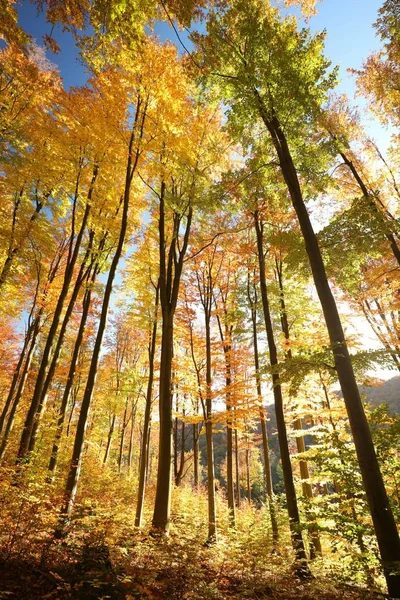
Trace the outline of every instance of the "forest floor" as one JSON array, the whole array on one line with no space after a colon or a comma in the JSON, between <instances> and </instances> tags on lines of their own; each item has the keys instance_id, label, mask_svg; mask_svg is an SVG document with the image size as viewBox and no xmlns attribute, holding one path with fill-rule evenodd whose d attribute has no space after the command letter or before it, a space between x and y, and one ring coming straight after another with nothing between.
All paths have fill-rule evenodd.
<instances>
[{"instance_id":1,"label":"forest floor","mask_svg":"<svg viewBox=\"0 0 400 600\"><path fill-rule=\"evenodd\" d=\"M14 600L64 599L89 600L113 599L118 600L160 599L169 600L221 600L227 598L235 600L249 599L304 600L383 600L383 595L373 591L343 583L335 583L330 579L316 576L309 581L302 581L293 576L288 565L282 556L272 554L264 569L245 554L238 560L236 553L234 559L216 559L217 547L208 547L200 543L190 543L177 537L160 540L141 535L126 542L122 548L110 548L92 534L90 540L75 542L68 539L47 545L40 559L26 556L3 559L0 564L0 598Z\"/></svg>"},{"instance_id":2,"label":"forest floor","mask_svg":"<svg viewBox=\"0 0 400 600\"><path fill-rule=\"evenodd\" d=\"M96 479L97 486L82 485L83 493L80 501L76 503L73 517L61 540L54 539L62 498L62 488L55 490L36 476L19 486L13 485L12 470L10 476L5 475L0 480L0 600L300 600L384 600L385 596L362 585L366 579L363 557L349 550L340 539L338 531L325 531L322 538L323 556L312 561L310 565L313 577L307 581L296 578L293 573L293 553L285 510L278 510L279 542L275 549L268 509L244 503L236 513L236 525L233 529L224 494L217 494L218 538L214 544L206 544L208 526L207 497L205 493L194 494L190 487L174 488L169 536L154 537L150 533L154 490L150 487L143 517L143 530L134 526L135 489L120 477ZM378 563L369 562L369 574L379 585L384 585Z\"/></svg>"}]
</instances>

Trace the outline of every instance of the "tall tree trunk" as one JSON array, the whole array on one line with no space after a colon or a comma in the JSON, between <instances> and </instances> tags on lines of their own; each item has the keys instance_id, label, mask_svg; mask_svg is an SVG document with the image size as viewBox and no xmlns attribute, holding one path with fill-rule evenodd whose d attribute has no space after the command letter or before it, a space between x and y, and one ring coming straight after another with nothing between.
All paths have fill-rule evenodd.
<instances>
[{"instance_id":1,"label":"tall tree trunk","mask_svg":"<svg viewBox=\"0 0 400 600\"><path fill-rule=\"evenodd\" d=\"M12 431L14 424L17 409L24 392L25 387L34 353L40 328L41 320L43 309L41 309L35 319L29 348L27 353L26 358L20 378L11 409L6 426L4 430L0 447L0 461L3 459L5 451L7 447L10 435Z\"/></svg>"},{"instance_id":2,"label":"tall tree trunk","mask_svg":"<svg viewBox=\"0 0 400 600\"><path fill-rule=\"evenodd\" d=\"M199 486L199 455L198 436L199 438L198 431L198 424L194 423L192 426L192 431L193 453L193 476L194 486L197 490Z\"/></svg>"},{"instance_id":3,"label":"tall tree trunk","mask_svg":"<svg viewBox=\"0 0 400 600\"><path fill-rule=\"evenodd\" d=\"M114 430L116 418L116 414L114 410L112 417L109 429L105 451L103 459L103 465L107 465L106 464L108 460L111 447L112 438Z\"/></svg>"},{"instance_id":4,"label":"tall tree trunk","mask_svg":"<svg viewBox=\"0 0 400 600\"><path fill-rule=\"evenodd\" d=\"M248 446L248 440L246 440L245 460L246 468L246 475L247 493L247 497L248 503L252 504L251 503L251 487L250 466L250 450Z\"/></svg>"},{"instance_id":5,"label":"tall tree trunk","mask_svg":"<svg viewBox=\"0 0 400 600\"><path fill-rule=\"evenodd\" d=\"M159 282L156 288L154 315L148 351L149 361L149 374L147 383L146 400L141 447L140 458L138 490L138 494L135 519L135 526L141 528L142 516L145 494L146 480L148 461L151 414L153 398L154 366L157 336L159 293Z\"/></svg>"},{"instance_id":6,"label":"tall tree trunk","mask_svg":"<svg viewBox=\"0 0 400 600\"><path fill-rule=\"evenodd\" d=\"M288 318L286 308L285 296L283 282L283 263L276 258L275 263L280 295L279 299L280 303L280 316L282 332L287 343L286 357L289 362L292 358L292 354L290 346L290 332ZM318 526L316 521L312 514L308 516L310 536L310 554L312 559L315 554L322 555L322 550L321 543L318 531ZM313 496L313 492L312 487L309 481L310 475L307 461L303 457L299 461L300 472L302 481L302 489L304 498L310 503ZM304 455L306 449L305 444L304 437L301 433L303 429L301 418L296 418L294 424L294 428L301 434L296 436L296 441L297 451L300 455Z\"/></svg>"},{"instance_id":7,"label":"tall tree trunk","mask_svg":"<svg viewBox=\"0 0 400 600\"><path fill-rule=\"evenodd\" d=\"M251 313L253 341L254 359L256 384L259 413L263 444L263 453L264 473L270 516L274 547L278 541L279 536L273 489L267 429L265 410L263 404L259 358L257 323L257 304L258 300L256 287L254 277L253 278L253 285L251 290L250 277L250 273L248 273L248 279L247 292Z\"/></svg>"},{"instance_id":8,"label":"tall tree trunk","mask_svg":"<svg viewBox=\"0 0 400 600\"><path fill-rule=\"evenodd\" d=\"M87 321L91 302L92 287L95 281L97 270L95 267L89 286L86 291L83 299L82 314L79 329L75 343L70 365L66 383L61 403L58 414L57 427L53 443L52 451L48 467L49 472L48 481L52 482L56 469L60 444L67 409L72 388L74 383L77 365Z\"/></svg>"},{"instance_id":9,"label":"tall tree trunk","mask_svg":"<svg viewBox=\"0 0 400 600\"><path fill-rule=\"evenodd\" d=\"M173 429L173 465L174 479L176 484L178 472L178 438L179 420L178 416L179 406L179 394L176 388L175 395L175 409L176 415L174 420ZM172 378L175 379L175 374Z\"/></svg>"},{"instance_id":10,"label":"tall tree trunk","mask_svg":"<svg viewBox=\"0 0 400 600\"><path fill-rule=\"evenodd\" d=\"M73 509L79 478L90 406L92 400L104 334L106 327L109 307L115 275L122 253L127 232L131 185L134 174L139 161L140 153L139 144L144 132L144 123L146 115L147 105L142 112L142 101L139 97L137 104L135 119L130 138L129 145L124 194L123 199L123 208L118 243L110 267L107 279L99 323L90 365L85 390L82 401L76 432L72 457L65 492L65 502L61 512L55 535L61 538L65 526L68 522ZM134 149L134 144L138 136L136 151ZM139 133L136 132L140 122Z\"/></svg>"},{"instance_id":11,"label":"tall tree trunk","mask_svg":"<svg viewBox=\"0 0 400 600\"><path fill-rule=\"evenodd\" d=\"M86 279L90 278L90 272L93 265L87 266L87 261L92 249L94 235L94 231L91 231L87 248L79 270L67 308L63 318L61 327L53 354L51 360L49 368L40 393L40 397L33 423L29 444L28 451L32 452L35 446L39 427L43 412L46 406L49 389L53 380L59 357L63 344L66 331L80 291Z\"/></svg>"},{"instance_id":12,"label":"tall tree trunk","mask_svg":"<svg viewBox=\"0 0 400 600\"><path fill-rule=\"evenodd\" d=\"M118 458L118 472L121 473L122 468L124 448L125 442L125 434L128 422L127 421L127 413L128 409L129 395L126 399L125 404L122 424L121 429L119 449ZM133 419L133 414L132 417Z\"/></svg>"},{"instance_id":13,"label":"tall tree trunk","mask_svg":"<svg viewBox=\"0 0 400 600\"><path fill-rule=\"evenodd\" d=\"M29 450L29 446L36 415L41 399L42 390L45 380L47 368L57 331L65 301L67 297L75 266L78 256L83 236L89 216L93 191L99 168L95 165L92 178L87 197L86 205L79 232L74 245L74 226L71 231L69 255L63 283L57 303L43 353L42 359L36 381L30 407L27 415L22 433L18 455L18 462L26 458ZM79 193L79 187L80 173L77 178L73 210L73 222L74 222Z\"/></svg>"},{"instance_id":14,"label":"tall tree trunk","mask_svg":"<svg viewBox=\"0 0 400 600\"><path fill-rule=\"evenodd\" d=\"M211 387L212 383L211 368L211 341L210 320L211 306L205 319L206 339L206 435L207 457L207 472L208 494L208 543L216 542L217 536L216 504L215 489L214 458L213 443L212 401L212 391Z\"/></svg>"},{"instance_id":15,"label":"tall tree trunk","mask_svg":"<svg viewBox=\"0 0 400 600\"><path fill-rule=\"evenodd\" d=\"M165 215L165 198L166 186L163 180L161 184L159 222L160 284L160 301L162 312L162 327L159 396L159 454L155 503L152 524L153 529L161 533L167 533L169 525L171 494L171 462L172 404L171 376L174 332L174 317L178 296L184 258L188 244L193 212L190 198L184 238L180 249L178 239L181 222L183 215L175 211L173 218L173 231L172 238L167 257L166 248ZM171 190L174 193L173 186Z\"/></svg>"},{"instance_id":16,"label":"tall tree trunk","mask_svg":"<svg viewBox=\"0 0 400 600\"><path fill-rule=\"evenodd\" d=\"M196 273L199 294L204 313L205 335L206 367L206 392L204 401L201 387L200 369L194 357L194 347L191 327L191 347L192 357L195 367L197 376L199 395L202 403L206 434L207 462L208 511L208 543L212 543L217 540L217 526L216 507L214 453L213 447L212 396L211 329L210 326L214 284L213 279L213 264L215 256L215 248L211 258L206 265L202 273Z\"/></svg>"},{"instance_id":17,"label":"tall tree trunk","mask_svg":"<svg viewBox=\"0 0 400 600\"><path fill-rule=\"evenodd\" d=\"M168 309L163 311L160 370L159 405L160 416L159 419L159 456L157 478L157 487L155 504L152 524L154 529L158 530L165 533L168 532L170 512L171 490L172 424L171 402L172 402L171 378L172 358L173 336L173 316ZM160 292L161 304L165 301L161 287Z\"/></svg>"},{"instance_id":18,"label":"tall tree trunk","mask_svg":"<svg viewBox=\"0 0 400 600\"><path fill-rule=\"evenodd\" d=\"M181 424L181 440L179 460L179 466L175 478L175 484L177 487L180 485L182 478L184 474L184 468L186 460L185 459L185 432L186 426L184 418L185 418L185 410L183 407L183 418Z\"/></svg>"},{"instance_id":19,"label":"tall tree trunk","mask_svg":"<svg viewBox=\"0 0 400 600\"><path fill-rule=\"evenodd\" d=\"M240 478L239 453L238 436L237 427L235 426L234 434L235 442L235 465L236 487L236 499L237 507L240 508L241 502Z\"/></svg>"},{"instance_id":20,"label":"tall tree trunk","mask_svg":"<svg viewBox=\"0 0 400 600\"><path fill-rule=\"evenodd\" d=\"M223 330L218 313L217 318L220 334L221 341L223 345L225 364L225 383L226 387L225 398L225 403L227 414L226 441L227 461L227 487L228 507L231 527L235 527L235 506L233 474L233 432L232 419L230 415L232 411L232 399L231 395L232 373L231 366L232 344L231 338L232 330L227 321L227 313L224 299L223 298L224 309L225 331Z\"/></svg>"},{"instance_id":21,"label":"tall tree trunk","mask_svg":"<svg viewBox=\"0 0 400 600\"><path fill-rule=\"evenodd\" d=\"M358 388L335 300L329 285L317 238L313 229L303 198L296 171L286 138L276 115L270 115L256 89L255 94L259 102L260 114L270 134L278 156L281 170L297 216L305 243L315 284L327 326L336 368L351 427L361 473L376 534L389 594L395 597L400 597L400 573L395 571L400 563L400 541L395 521L383 481L371 435Z\"/></svg>"},{"instance_id":22,"label":"tall tree trunk","mask_svg":"<svg viewBox=\"0 0 400 600\"><path fill-rule=\"evenodd\" d=\"M298 565L297 570L300 576L310 576L306 554L301 532L301 526L289 450L286 426L284 415L282 394L279 374L273 371L272 379L279 443L289 519L292 540ZM265 264L263 242L263 230L257 210L254 214L254 220L257 242L261 296L269 351L270 364L273 369L278 366L278 357L269 305L265 272Z\"/></svg>"}]
</instances>

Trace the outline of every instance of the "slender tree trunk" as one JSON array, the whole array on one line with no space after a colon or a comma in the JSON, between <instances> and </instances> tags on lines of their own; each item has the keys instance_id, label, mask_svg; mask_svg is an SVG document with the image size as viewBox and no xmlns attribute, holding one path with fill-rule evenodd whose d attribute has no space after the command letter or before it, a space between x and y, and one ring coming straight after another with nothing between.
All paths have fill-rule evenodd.
<instances>
[{"instance_id":1,"label":"slender tree trunk","mask_svg":"<svg viewBox=\"0 0 400 600\"><path fill-rule=\"evenodd\" d=\"M11 405L13 401L14 395L17 388L18 383L24 363L26 355L28 351L31 339L35 325L35 320L28 326L21 351L18 362L15 369L7 398L0 417L0 436L3 431L4 425Z\"/></svg>"},{"instance_id":2,"label":"slender tree trunk","mask_svg":"<svg viewBox=\"0 0 400 600\"><path fill-rule=\"evenodd\" d=\"M133 455L134 432L134 424L133 413L132 415L131 424L129 440L128 461L128 474L130 474L132 469Z\"/></svg>"},{"instance_id":3,"label":"slender tree trunk","mask_svg":"<svg viewBox=\"0 0 400 600\"><path fill-rule=\"evenodd\" d=\"M227 322L227 314L224 304L225 330L224 332L221 325L220 317L217 315L218 324L220 333L221 341L223 345L225 364L225 381L226 389L225 396L226 400L225 402L227 414L226 441L227 461L227 487L228 507L231 527L235 527L235 506L233 474L233 433L232 420L230 415L232 411L231 384L232 383L231 362L232 347L231 336L231 328Z\"/></svg>"},{"instance_id":4,"label":"slender tree trunk","mask_svg":"<svg viewBox=\"0 0 400 600\"><path fill-rule=\"evenodd\" d=\"M240 508L241 502L240 479L239 456L238 435L237 431L237 427L235 426L234 434L235 442L235 464L236 486L236 499L237 507Z\"/></svg>"},{"instance_id":5,"label":"slender tree trunk","mask_svg":"<svg viewBox=\"0 0 400 600\"><path fill-rule=\"evenodd\" d=\"M159 295L159 282L156 288L154 315L148 352L149 360L149 374L147 383L146 400L141 447L140 458L138 490L138 494L135 519L135 527L141 527L142 521L142 515L145 495L145 491L147 476L149 445L149 441L151 417L154 376L154 366L157 336L158 315Z\"/></svg>"},{"instance_id":6,"label":"slender tree trunk","mask_svg":"<svg viewBox=\"0 0 400 600\"><path fill-rule=\"evenodd\" d=\"M258 92L254 91L259 102L260 114L270 134L278 156L281 170L295 209L305 243L315 284L327 326L336 368L351 427L361 473L376 534L389 594L395 597L400 597L400 539L380 470L371 434L365 414L335 300L329 285L317 238L314 231L303 198L296 171L285 135L276 116L268 113Z\"/></svg>"},{"instance_id":7,"label":"slender tree trunk","mask_svg":"<svg viewBox=\"0 0 400 600\"><path fill-rule=\"evenodd\" d=\"M174 319L184 259L188 244L193 211L190 198L184 238L180 249L178 240L181 221L183 215L174 212L173 221L173 234L167 257L166 249L165 228L165 196L166 186L163 180L161 184L159 223L160 280L160 301L162 312L162 330L160 370L159 405L159 454L155 503L152 524L153 530L167 534L170 518L171 486L171 463L172 403L171 375L174 331L173 333ZM171 192L174 193L173 185Z\"/></svg>"},{"instance_id":8,"label":"slender tree trunk","mask_svg":"<svg viewBox=\"0 0 400 600\"><path fill-rule=\"evenodd\" d=\"M301 532L301 527L289 450L286 426L284 415L282 394L279 373L273 372L272 381L275 404L275 410L277 422L279 443L289 519L292 540L298 566L297 570L300 576L310 576L306 554ZM262 224L259 219L258 210L254 214L254 219L257 242L261 295L269 352L269 358L272 369L279 365L269 304L266 282Z\"/></svg>"},{"instance_id":9,"label":"slender tree trunk","mask_svg":"<svg viewBox=\"0 0 400 600\"><path fill-rule=\"evenodd\" d=\"M184 418L185 418L185 409L183 409L183 418L181 426L181 442L180 451L179 466L175 478L175 485L178 487L180 484L184 473L185 459L185 432L186 426Z\"/></svg>"},{"instance_id":10,"label":"slender tree trunk","mask_svg":"<svg viewBox=\"0 0 400 600\"><path fill-rule=\"evenodd\" d=\"M215 493L214 455L213 446L212 400L212 391L211 387L212 383L211 368L211 342L210 319L211 305L210 309L206 315L205 319L206 339L206 435L207 457L207 472L208 494L208 516L209 520L208 529L208 542L211 543L217 540L216 502Z\"/></svg>"},{"instance_id":11,"label":"slender tree trunk","mask_svg":"<svg viewBox=\"0 0 400 600\"><path fill-rule=\"evenodd\" d=\"M80 387L80 380L78 384L78 385L73 387L71 391L71 399L72 397L71 407L69 415L68 420L66 435L67 439L70 435L71 431L72 420L74 413L76 405L77 398Z\"/></svg>"},{"instance_id":12,"label":"slender tree trunk","mask_svg":"<svg viewBox=\"0 0 400 600\"><path fill-rule=\"evenodd\" d=\"M251 488L250 467L250 451L248 445L248 440L246 443L245 457L246 469L246 473L247 495L247 499L249 504L251 504Z\"/></svg>"},{"instance_id":13,"label":"slender tree trunk","mask_svg":"<svg viewBox=\"0 0 400 600\"><path fill-rule=\"evenodd\" d=\"M125 403L123 418L121 430L119 450L118 459L118 472L121 473L123 460L123 454L125 442L125 435L127 424L127 416L129 397L127 397Z\"/></svg>"},{"instance_id":14,"label":"slender tree trunk","mask_svg":"<svg viewBox=\"0 0 400 600\"><path fill-rule=\"evenodd\" d=\"M112 417L108 435L107 440L106 447L103 459L103 466L107 463L109 456L114 428L115 426L116 414L114 410Z\"/></svg>"},{"instance_id":15,"label":"slender tree trunk","mask_svg":"<svg viewBox=\"0 0 400 600\"><path fill-rule=\"evenodd\" d=\"M178 473L178 439L179 419L177 413L174 420L173 433L173 458L174 480L176 484ZM179 395L176 389L175 396L175 412L178 413L179 409ZM172 378L175 379L175 376Z\"/></svg>"},{"instance_id":16,"label":"slender tree trunk","mask_svg":"<svg viewBox=\"0 0 400 600\"><path fill-rule=\"evenodd\" d=\"M70 238L70 250L63 283L57 303L43 353L41 362L31 403L25 422L21 437L20 445L18 453L18 462L26 458L29 450L29 446L36 415L41 399L42 390L45 381L46 373L63 308L68 293L79 251L91 208L91 200L94 187L98 172L98 167L95 165L89 191L84 214L74 247L73 246L74 231L72 231ZM79 177L78 175L74 201L74 215L77 206L79 191Z\"/></svg>"},{"instance_id":17,"label":"slender tree trunk","mask_svg":"<svg viewBox=\"0 0 400 600\"><path fill-rule=\"evenodd\" d=\"M149 483L152 472L152 468L151 439L151 432L152 422L150 419L149 428L147 446L147 455L146 476L146 486Z\"/></svg>"},{"instance_id":18,"label":"slender tree trunk","mask_svg":"<svg viewBox=\"0 0 400 600\"><path fill-rule=\"evenodd\" d=\"M286 306L283 282L283 264L276 259L276 273L278 281L280 296L281 327L287 344L286 356L287 360L292 360L292 354L290 344L290 332ZM320 538L318 532L318 525L315 519L312 515L308 515L310 536L310 555L313 559L315 554L322 555L322 550ZM307 461L303 457L299 461L300 472L302 481L302 489L304 498L310 503L313 496L313 492L311 484L309 483L310 475ZM300 455L304 455L306 449L303 435L296 435L296 441L297 451ZM295 430L301 433L303 429L301 418L297 418L294 423Z\"/></svg>"},{"instance_id":19,"label":"slender tree trunk","mask_svg":"<svg viewBox=\"0 0 400 600\"><path fill-rule=\"evenodd\" d=\"M73 291L63 318L61 327L55 348L53 353L48 371L43 383L30 437L28 451L32 452L35 446L41 419L47 403L49 389L53 380L59 357L63 344L66 331L80 291L84 283L85 279L89 277L91 268L87 268L87 260L91 251L94 233L91 232L89 243L77 277L74 284Z\"/></svg>"},{"instance_id":20,"label":"slender tree trunk","mask_svg":"<svg viewBox=\"0 0 400 600\"><path fill-rule=\"evenodd\" d=\"M201 389L200 369L194 357L194 350L193 337L191 328L191 348L193 361L196 369L199 393L202 404L205 423L207 458L207 477L208 499L208 543L211 544L217 540L217 526L216 507L214 453L213 446L212 397L211 331L210 325L213 296L213 265L215 254L215 248L214 253L202 273L196 272L198 289L202 306L204 311L205 335L206 367L206 392L204 401Z\"/></svg>"},{"instance_id":21,"label":"slender tree trunk","mask_svg":"<svg viewBox=\"0 0 400 600\"><path fill-rule=\"evenodd\" d=\"M42 313L43 309L41 309L35 320L30 344L19 382L8 419L4 430L0 447L0 462L1 462L8 444L9 438L13 428L17 409L24 392L26 381L27 380L35 349L40 327Z\"/></svg>"},{"instance_id":22,"label":"slender tree trunk","mask_svg":"<svg viewBox=\"0 0 400 600\"><path fill-rule=\"evenodd\" d=\"M199 486L199 458L198 435L198 424L194 423L192 426L192 430L193 452L193 457L194 465L193 464L194 471L193 469L194 486L197 490Z\"/></svg>"},{"instance_id":23,"label":"slender tree trunk","mask_svg":"<svg viewBox=\"0 0 400 600\"><path fill-rule=\"evenodd\" d=\"M48 481L52 483L57 464L59 450L65 418L72 388L74 383L77 365L87 321L91 302L92 287L95 281L97 272L96 268L91 278L91 282L85 293L83 301L81 320L72 356L69 370L61 404L58 415L57 426L50 459L48 467L49 472Z\"/></svg>"},{"instance_id":24,"label":"slender tree trunk","mask_svg":"<svg viewBox=\"0 0 400 600\"><path fill-rule=\"evenodd\" d=\"M264 475L268 500L274 547L277 543L279 538L278 526L276 516L275 504L272 481L267 428L265 411L263 404L259 358L257 323L257 293L254 278L253 281L253 297L250 288L250 277L248 277L248 296L251 312L253 341L255 372L257 395L263 444L263 449Z\"/></svg>"},{"instance_id":25,"label":"slender tree trunk","mask_svg":"<svg viewBox=\"0 0 400 600\"><path fill-rule=\"evenodd\" d=\"M79 478L85 441L85 436L90 408L97 376L98 364L107 322L108 312L115 275L122 253L128 226L128 213L130 201L130 194L132 181L140 156L139 144L144 132L144 123L146 115L146 107L142 110L142 102L139 98L137 105L134 125L130 137L124 194L122 216L118 242L110 267L105 289L101 313L91 361L77 426L73 451L65 492L65 502L61 512L59 522L55 533L56 537L61 537L65 526L68 522L73 509ZM138 148L134 151L134 145L138 135ZM136 132L139 121L141 126L138 134Z\"/></svg>"}]
</instances>

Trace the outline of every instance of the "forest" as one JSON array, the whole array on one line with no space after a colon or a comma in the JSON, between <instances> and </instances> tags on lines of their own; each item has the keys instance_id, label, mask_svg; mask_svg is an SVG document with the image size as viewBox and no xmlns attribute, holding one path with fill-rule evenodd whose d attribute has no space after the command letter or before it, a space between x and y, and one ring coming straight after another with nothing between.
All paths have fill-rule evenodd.
<instances>
[{"instance_id":1,"label":"forest","mask_svg":"<svg viewBox=\"0 0 400 600\"><path fill-rule=\"evenodd\" d=\"M38 0L30 0L43 26L43 38L35 39L20 21L28 0L0 0L0 599L326 600L377 600L400 598L400 17L399 0L377 1L372 31L380 45L351 70L359 102L338 91L339 70L325 52L326 32L311 28L323 0ZM84 80L67 86L56 63L65 51L60 35L78 55ZM370 136L367 119L387 137Z\"/></svg>"}]
</instances>

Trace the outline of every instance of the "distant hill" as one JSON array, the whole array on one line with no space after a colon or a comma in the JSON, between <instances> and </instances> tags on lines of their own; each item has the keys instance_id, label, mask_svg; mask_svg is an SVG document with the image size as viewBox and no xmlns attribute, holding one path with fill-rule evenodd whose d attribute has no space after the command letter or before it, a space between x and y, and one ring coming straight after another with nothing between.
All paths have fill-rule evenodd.
<instances>
[{"instance_id":1,"label":"distant hill","mask_svg":"<svg viewBox=\"0 0 400 600\"><path fill-rule=\"evenodd\" d=\"M360 390L365 400L376 406L385 403L389 405L390 412L400 414L400 376L396 376L382 383L382 385L370 387L364 386L360 386Z\"/></svg>"}]
</instances>

